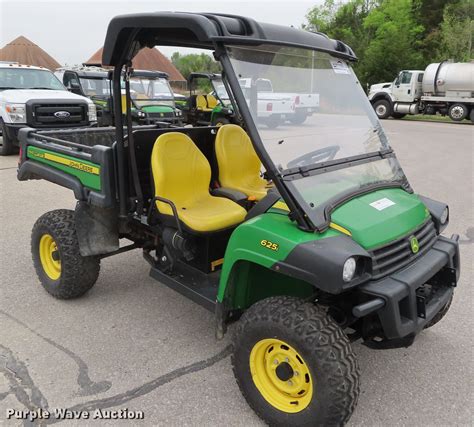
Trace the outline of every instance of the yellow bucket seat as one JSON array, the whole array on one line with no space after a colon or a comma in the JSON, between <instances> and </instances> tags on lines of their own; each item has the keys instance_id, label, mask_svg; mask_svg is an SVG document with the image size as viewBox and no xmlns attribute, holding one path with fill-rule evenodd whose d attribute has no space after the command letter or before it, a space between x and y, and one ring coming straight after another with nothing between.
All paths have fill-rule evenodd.
<instances>
[{"instance_id":1,"label":"yellow bucket seat","mask_svg":"<svg viewBox=\"0 0 474 427\"><path fill-rule=\"evenodd\" d=\"M227 124L220 127L216 137L215 147L219 173L219 181L222 187L234 189L242 192L249 196L259 200L263 198L271 187L266 180L260 177L261 163L246 132L239 126L232 124Z\"/></svg>"},{"instance_id":2,"label":"yellow bucket seat","mask_svg":"<svg viewBox=\"0 0 474 427\"><path fill-rule=\"evenodd\" d=\"M208 108L207 105L206 97L203 95L197 95L196 100L196 106L198 110L206 112L210 112L214 109L211 108Z\"/></svg>"},{"instance_id":3,"label":"yellow bucket seat","mask_svg":"<svg viewBox=\"0 0 474 427\"><path fill-rule=\"evenodd\" d=\"M218 105L218 101L217 100L213 95L209 94L207 96L206 94L207 107L211 109L213 109Z\"/></svg>"},{"instance_id":4,"label":"yellow bucket seat","mask_svg":"<svg viewBox=\"0 0 474 427\"><path fill-rule=\"evenodd\" d=\"M209 192L209 188L211 177L211 169L207 159L188 136L179 132L170 132L159 136L156 141L152 150L151 165L154 183L155 195L170 200L175 204L178 214L179 220L190 229L197 232L212 232L236 225L244 221L246 210L232 201L224 198L211 196ZM170 206L164 202L156 201L157 207L160 213L167 215L173 214Z\"/></svg>"}]
</instances>

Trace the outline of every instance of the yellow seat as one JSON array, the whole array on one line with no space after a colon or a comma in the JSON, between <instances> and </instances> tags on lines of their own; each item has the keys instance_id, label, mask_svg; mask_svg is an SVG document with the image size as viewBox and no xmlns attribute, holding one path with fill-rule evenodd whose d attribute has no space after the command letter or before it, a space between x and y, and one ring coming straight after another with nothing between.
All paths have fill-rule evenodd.
<instances>
[{"instance_id":1,"label":"yellow seat","mask_svg":"<svg viewBox=\"0 0 474 427\"><path fill-rule=\"evenodd\" d=\"M216 137L215 148L219 171L219 181L222 187L234 189L242 192L249 196L259 200L263 198L271 186L267 181L260 177L261 163L246 132L239 126L232 124L227 124L220 127Z\"/></svg>"},{"instance_id":2,"label":"yellow seat","mask_svg":"<svg viewBox=\"0 0 474 427\"><path fill-rule=\"evenodd\" d=\"M207 96L206 94L207 107L211 109L213 109L218 105L218 101L217 100L213 95L209 94Z\"/></svg>"},{"instance_id":3,"label":"yellow seat","mask_svg":"<svg viewBox=\"0 0 474 427\"><path fill-rule=\"evenodd\" d=\"M206 112L210 112L214 109L210 108L208 108L206 98L204 95L197 95L196 100L196 106L198 110Z\"/></svg>"},{"instance_id":4,"label":"yellow seat","mask_svg":"<svg viewBox=\"0 0 474 427\"><path fill-rule=\"evenodd\" d=\"M155 195L170 200L175 204L179 218L189 229L199 232L210 232L220 230L241 223L246 215L246 210L234 202L224 198L210 196L209 189L211 177L211 168L206 158L187 135L177 132L169 132L158 137L152 150L151 165L155 190ZM160 213L167 215L173 215L171 207L165 203L157 201L157 207Z\"/></svg>"}]
</instances>

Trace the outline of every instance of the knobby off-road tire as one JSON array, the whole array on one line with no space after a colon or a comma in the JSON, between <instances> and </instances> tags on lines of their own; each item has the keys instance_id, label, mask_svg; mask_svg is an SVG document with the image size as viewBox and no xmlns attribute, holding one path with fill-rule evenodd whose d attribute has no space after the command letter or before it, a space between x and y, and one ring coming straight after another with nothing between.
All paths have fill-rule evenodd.
<instances>
[{"instance_id":1,"label":"knobby off-road tire","mask_svg":"<svg viewBox=\"0 0 474 427\"><path fill-rule=\"evenodd\" d=\"M424 329L427 329L433 326L442 320L448 312L452 303L453 298L453 294L446 304L433 318L430 322L425 325Z\"/></svg>"},{"instance_id":2,"label":"knobby off-road tire","mask_svg":"<svg viewBox=\"0 0 474 427\"><path fill-rule=\"evenodd\" d=\"M239 321L234 334L232 364L235 377L242 393L248 403L259 416L270 425L281 426L337 426L345 424L355 409L359 393L359 371L357 361L347 337L340 328L321 308L293 297L279 296L259 301L247 310ZM306 379L300 390L296 389L294 400L300 400L296 405L291 394L289 404L294 405L293 410L280 410L264 396L251 374L259 378L260 372L256 371L256 360L254 354L264 354L263 371L268 373L267 378L273 378L273 383L280 387L279 381L287 382L300 379L302 374ZM292 369L281 369L283 376L275 369L276 374L272 377L271 367L282 365L285 360L291 365ZM282 352L283 357L278 356L279 361L271 358ZM293 377L288 378L288 371L293 372ZM269 342L271 347L261 347ZM300 376L294 376L298 369Z\"/></svg>"},{"instance_id":3,"label":"knobby off-road tire","mask_svg":"<svg viewBox=\"0 0 474 427\"><path fill-rule=\"evenodd\" d=\"M84 257L80 254L78 241L75 229L74 212L70 210L55 210L46 213L37 220L32 231L31 244L32 256L36 272L44 289L53 296L60 299L70 299L78 297L87 292L95 283L98 277L100 268L100 259L96 257Z\"/></svg>"}]
</instances>

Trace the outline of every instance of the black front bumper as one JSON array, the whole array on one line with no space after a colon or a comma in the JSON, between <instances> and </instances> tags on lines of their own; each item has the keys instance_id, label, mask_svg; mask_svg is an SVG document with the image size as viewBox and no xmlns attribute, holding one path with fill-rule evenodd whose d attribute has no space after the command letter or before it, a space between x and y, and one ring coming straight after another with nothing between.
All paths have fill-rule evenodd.
<instances>
[{"instance_id":1,"label":"black front bumper","mask_svg":"<svg viewBox=\"0 0 474 427\"><path fill-rule=\"evenodd\" d=\"M369 296L368 303L373 303L374 307L382 307L374 311L378 316L386 339L390 340L413 336L420 332L449 301L451 297L460 273L460 266L459 245L455 238L450 239L440 236L429 251L407 267L379 280L370 282L359 287L359 291ZM426 301L420 292L425 284L436 284L434 294Z\"/></svg>"}]
</instances>

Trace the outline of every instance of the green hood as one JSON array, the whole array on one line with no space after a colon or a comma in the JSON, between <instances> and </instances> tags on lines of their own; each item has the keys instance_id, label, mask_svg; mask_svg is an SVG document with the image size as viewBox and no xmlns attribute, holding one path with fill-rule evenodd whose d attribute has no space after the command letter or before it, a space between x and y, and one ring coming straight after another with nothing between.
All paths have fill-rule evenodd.
<instances>
[{"instance_id":1,"label":"green hood","mask_svg":"<svg viewBox=\"0 0 474 427\"><path fill-rule=\"evenodd\" d=\"M429 212L420 200L417 195L411 194L401 189L387 189L376 191L350 200L333 211L331 218L332 222L350 231L354 240L367 250L390 242L408 233L418 227L429 216Z\"/></svg>"}]
</instances>

